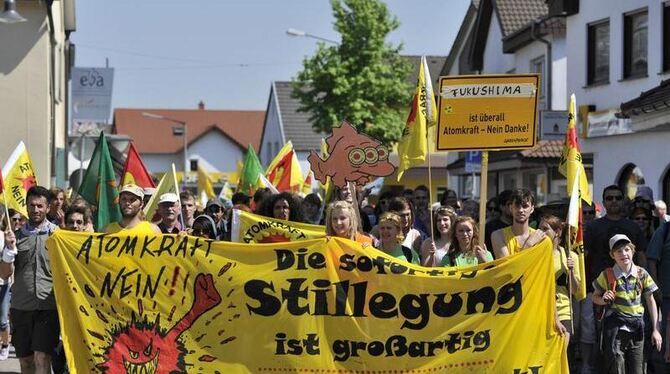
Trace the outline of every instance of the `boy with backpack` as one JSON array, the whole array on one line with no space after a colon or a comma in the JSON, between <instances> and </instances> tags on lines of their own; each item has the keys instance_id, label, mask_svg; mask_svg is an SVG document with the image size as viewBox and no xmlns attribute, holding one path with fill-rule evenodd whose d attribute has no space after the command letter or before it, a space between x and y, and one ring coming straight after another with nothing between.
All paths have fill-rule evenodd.
<instances>
[{"instance_id":1,"label":"boy with backpack","mask_svg":"<svg viewBox=\"0 0 670 374\"><path fill-rule=\"evenodd\" d=\"M652 295L658 288L646 270L633 264L633 256L635 252L635 246L627 236L622 234L616 234L609 239L610 255L615 262L613 267L605 269L593 282L594 291L592 299L595 304L606 306L603 325L601 346L604 354L605 373L643 373L644 324L643 319L645 309L641 302L643 295L650 315L652 333L651 338L653 347L660 351L662 342L662 338L658 329L658 315L656 303Z\"/></svg>"}]
</instances>

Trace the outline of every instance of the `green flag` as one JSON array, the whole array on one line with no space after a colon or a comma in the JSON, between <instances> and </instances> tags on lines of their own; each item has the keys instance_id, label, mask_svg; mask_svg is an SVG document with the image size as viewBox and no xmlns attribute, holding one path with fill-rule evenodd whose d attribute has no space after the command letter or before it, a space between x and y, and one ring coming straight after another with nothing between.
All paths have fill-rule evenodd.
<instances>
[{"instance_id":1,"label":"green flag","mask_svg":"<svg viewBox=\"0 0 670 374\"><path fill-rule=\"evenodd\" d=\"M105 226L110 223L119 221L121 217L119 205L119 196L111 158L104 133L101 133L99 140L94 151L89 165L86 171L81 185L78 192L88 203L96 207L94 215L94 220L95 230L99 232L103 230Z\"/></svg>"},{"instance_id":2,"label":"green flag","mask_svg":"<svg viewBox=\"0 0 670 374\"><path fill-rule=\"evenodd\" d=\"M250 194L256 189L259 175L263 172L260 162L253 147L249 144L245 158L238 185L237 190L245 193Z\"/></svg>"}]
</instances>

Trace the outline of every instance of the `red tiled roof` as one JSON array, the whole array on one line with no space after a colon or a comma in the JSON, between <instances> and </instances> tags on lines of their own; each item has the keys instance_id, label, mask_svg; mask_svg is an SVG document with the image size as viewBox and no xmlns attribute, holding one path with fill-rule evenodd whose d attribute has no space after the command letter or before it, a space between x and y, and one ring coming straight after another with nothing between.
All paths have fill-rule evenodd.
<instances>
[{"instance_id":1,"label":"red tiled roof","mask_svg":"<svg viewBox=\"0 0 670 374\"><path fill-rule=\"evenodd\" d=\"M564 140L540 140L533 148L521 151L522 156L528 158L560 158L562 153L564 144Z\"/></svg>"},{"instance_id":2,"label":"red tiled roof","mask_svg":"<svg viewBox=\"0 0 670 374\"><path fill-rule=\"evenodd\" d=\"M212 130L220 131L245 150L250 143L257 151L260 145L266 111L218 110L209 110L199 109L191 110L137 109L119 108L114 110L113 134L126 134L132 138L137 149L141 153L176 153L183 149L183 138L172 135L172 127L179 125L171 121L146 117L141 114L144 112L156 114L164 117L186 122L187 128L188 143L190 144Z\"/></svg>"}]
</instances>

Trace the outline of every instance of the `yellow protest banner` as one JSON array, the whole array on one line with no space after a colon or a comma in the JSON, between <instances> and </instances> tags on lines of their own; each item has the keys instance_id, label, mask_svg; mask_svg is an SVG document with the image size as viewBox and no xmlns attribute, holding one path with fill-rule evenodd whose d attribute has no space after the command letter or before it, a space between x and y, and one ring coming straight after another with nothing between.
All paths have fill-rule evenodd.
<instances>
[{"instance_id":1,"label":"yellow protest banner","mask_svg":"<svg viewBox=\"0 0 670 374\"><path fill-rule=\"evenodd\" d=\"M242 244L171 235L140 236L91 234L58 230L47 243L54 274L54 285L66 355L71 373L261 373L268 372L315 373L568 373L563 338L554 331L554 281L552 253L547 242L508 258L470 268L425 268L403 262L376 250L348 240L334 238L275 244Z\"/></svg>"},{"instance_id":2,"label":"yellow protest banner","mask_svg":"<svg viewBox=\"0 0 670 374\"><path fill-rule=\"evenodd\" d=\"M321 238L325 237L325 226L288 221L271 218L255 214L240 210L234 209L232 214L231 237L231 241L249 244L250 243L274 243Z\"/></svg>"},{"instance_id":3,"label":"yellow protest banner","mask_svg":"<svg viewBox=\"0 0 670 374\"><path fill-rule=\"evenodd\" d=\"M522 149L534 146L536 137L536 113L539 82L539 75L535 74L520 75L477 75L449 76L440 78L437 141L437 150L476 150L499 149Z\"/></svg>"}]
</instances>

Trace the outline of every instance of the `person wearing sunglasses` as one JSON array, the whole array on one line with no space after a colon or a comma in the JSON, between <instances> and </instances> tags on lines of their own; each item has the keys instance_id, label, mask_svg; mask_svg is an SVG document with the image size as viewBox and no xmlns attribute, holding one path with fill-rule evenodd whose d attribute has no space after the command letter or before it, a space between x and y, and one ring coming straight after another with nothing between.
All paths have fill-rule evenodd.
<instances>
[{"instance_id":1,"label":"person wearing sunglasses","mask_svg":"<svg viewBox=\"0 0 670 374\"><path fill-rule=\"evenodd\" d=\"M12 227L12 231L16 231L20 229L19 228L25 224L26 220L19 212L9 207L8 212L9 212L10 222Z\"/></svg>"},{"instance_id":2,"label":"person wearing sunglasses","mask_svg":"<svg viewBox=\"0 0 670 374\"><path fill-rule=\"evenodd\" d=\"M636 257L633 262L646 268L646 259L644 255L647 245L647 241L637 224L626 217L624 207L624 193L618 185L610 185L603 190L602 200L606 215L592 221L584 226L584 247L586 255L585 263L587 292L586 304L591 304L593 289L592 283L602 271L614 265L614 261L610 256L609 240L613 235L622 234L631 239L636 248ZM582 328L580 341L582 357L587 358L582 365L590 365L588 358L592 358L593 347L596 342L595 317L587 317L582 319ZM583 305L585 311L593 310L591 305Z\"/></svg>"}]
</instances>

